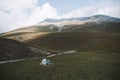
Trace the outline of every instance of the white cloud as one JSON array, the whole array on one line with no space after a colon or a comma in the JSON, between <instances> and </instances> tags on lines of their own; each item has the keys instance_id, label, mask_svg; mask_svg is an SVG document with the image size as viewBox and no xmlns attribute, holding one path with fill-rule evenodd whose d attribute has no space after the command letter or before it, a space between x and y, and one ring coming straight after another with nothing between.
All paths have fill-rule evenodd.
<instances>
[{"instance_id":1,"label":"white cloud","mask_svg":"<svg viewBox=\"0 0 120 80\"><path fill-rule=\"evenodd\" d=\"M37 7L33 9L32 13L29 17L28 22L28 24L34 24L39 22L47 18L57 18L57 13L56 9L52 7L49 3L45 3L42 7Z\"/></svg>"},{"instance_id":2,"label":"white cloud","mask_svg":"<svg viewBox=\"0 0 120 80\"><path fill-rule=\"evenodd\" d=\"M38 6L38 0L0 0L0 33L3 32L8 31L19 28L19 27L23 26L32 25L37 23L47 18L67 18L78 17L89 16L97 14L101 14L108 15L116 17L120 17L120 8L119 3L115 3L114 0L102 0L98 3L95 2L98 0L89 0L91 4L85 7L79 8L75 10L73 10L70 12L66 14L64 14L61 16L59 16L59 12L58 14L56 8L52 7L49 3L46 3L41 6Z\"/></svg>"},{"instance_id":3,"label":"white cloud","mask_svg":"<svg viewBox=\"0 0 120 80\"><path fill-rule=\"evenodd\" d=\"M10 11L10 10L23 9L32 8L36 6L37 2L37 0L0 0L0 8L2 8L4 10Z\"/></svg>"},{"instance_id":4,"label":"white cloud","mask_svg":"<svg viewBox=\"0 0 120 80\"><path fill-rule=\"evenodd\" d=\"M79 17L89 16L97 14L102 14L111 16L116 17L120 17L120 8L119 3L115 3L114 0L102 0L102 2L97 3L93 1L95 0L90 0L91 4L88 6L81 8L79 8L75 10L71 11L71 12L64 15L62 17L66 18Z\"/></svg>"},{"instance_id":5,"label":"white cloud","mask_svg":"<svg viewBox=\"0 0 120 80\"><path fill-rule=\"evenodd\" d=\"M0 3L0 32L8 31L19 28L20 27L31 25L35 24L45 19L46 18L55 18L57 17L57 13L55 8L54 8L48 3L43 4L43 6L39 7L37 4L37 0L1 0Z\"/></svg>"}]
</instances>

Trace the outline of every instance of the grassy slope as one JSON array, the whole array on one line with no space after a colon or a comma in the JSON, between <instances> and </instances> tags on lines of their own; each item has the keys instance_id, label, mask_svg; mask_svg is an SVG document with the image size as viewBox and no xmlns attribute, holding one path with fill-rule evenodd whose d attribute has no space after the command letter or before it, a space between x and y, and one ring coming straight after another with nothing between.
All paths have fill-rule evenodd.
<instances>
[{"instance_id":1,"label":"grassy slope","mask_svg":"<svg viewBox=\"0 0 120 80\"><path fill-rule=\"evenodd\" d=\"M12 39L17 40L22 42L26 40L33 39L39 36L39 37L43 36L50 33L45 32L12 32L14 33L9 33L1 34L1 37L4 37Z\"/></svg>"},{"instance_id":2,"label":"grassy slope","mask_svg":"<svg viewBox=\"0 0 120 80\"><path fill-rule=\"evenodd\" d=\"M120 35L116 35L104 33L96 32L63 32L61 33L51 33L43 36L37 37L33 39L26 41L26 43L27 43L38 46L39 47L41 47L53 50L71 50L86 51L103 51L107 52L105 51L110 52L120 52Z\"/></svg>"},{"instance_id":3,"label":"grassy slope","mask_svg":"<svg viewBox=\"0 0 120 80\"><path fill-rule=\"evenodd\" d=\"M40 49L39 49L30 45L23 43L20 42L15 40L4 38L0 38L0 61L7 60L15 59L19 59L29 57L33 57L42 56L43 54L42 50L43 51L44 50ZM45 55L45 52L44 53Z\"/></svg>"},{"instance_id":4,"label":"grassy slope","mask_svg":"<svg viewBox=\"0 0 120 80\"><path fill-rule=\"evenodd\" d=\"M50 59L54 64L54 65L46 67L40 66L39 63L41 61L41 57L39 60L28 60L19 62L11 63L4 64L0 65L0 79L3 80L120 80L120 75L119 77L120 71L120 54L118 54L112 53L114 54L109 53L103 54L105 53L98 53L84 52L80 52L82 53L78 53L66 55L62 55L50 58Z\"/></svg>"}]
</instances>

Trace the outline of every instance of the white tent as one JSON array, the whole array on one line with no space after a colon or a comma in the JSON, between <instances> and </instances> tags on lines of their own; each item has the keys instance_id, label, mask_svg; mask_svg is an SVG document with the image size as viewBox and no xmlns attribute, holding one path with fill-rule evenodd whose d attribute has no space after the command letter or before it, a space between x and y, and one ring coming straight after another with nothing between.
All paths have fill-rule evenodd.
<instances>
[{"instance_id":1,"label":"white tent","mask_svg":"<svg viewBox=\"0 0 120 80\"><path fill-rule=\"evenodd\" d=\"M47 65L51 64L50 60L49 60L45 58L43 59L42 60L40 64L41 65L47 66Z\"/></svg>"}]
</instances>

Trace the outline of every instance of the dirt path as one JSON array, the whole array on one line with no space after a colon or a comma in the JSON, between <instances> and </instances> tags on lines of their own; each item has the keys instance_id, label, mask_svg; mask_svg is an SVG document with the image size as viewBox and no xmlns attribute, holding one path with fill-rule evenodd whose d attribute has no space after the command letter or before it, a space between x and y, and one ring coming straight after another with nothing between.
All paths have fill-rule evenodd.
<instances>
[{"instance_id":1,"label":"dirt path","mask_svg":"<svg viewBox=\"0 0 120 80\"><path fill-rule=\"evenodd\" d=\"M50 54L52 55L47 56L47 58L57 56L57 55L68 54L75 53L77 51L73 50L70 50L72 51L67 51L55 54Z\"/></svg>"},{"instance_id":2,"label":"dirt path","mask_svg":"<svg viewBox=\"0 0 120 80\"><path fill-rule=\"evenodd\" d=\"M74 50L70 50L72 51L67 51L55 54L50 54L52 55L47 56L47 58L57 56L57 55L68 54L69 54L77 52ZM15 62L22 61L26 59L18 59L16 60L12 60L4 61L0 61L0 64L10 63ZM31 58L34 59L39 59L37 58Z\"/></svg>"}]
</instances>

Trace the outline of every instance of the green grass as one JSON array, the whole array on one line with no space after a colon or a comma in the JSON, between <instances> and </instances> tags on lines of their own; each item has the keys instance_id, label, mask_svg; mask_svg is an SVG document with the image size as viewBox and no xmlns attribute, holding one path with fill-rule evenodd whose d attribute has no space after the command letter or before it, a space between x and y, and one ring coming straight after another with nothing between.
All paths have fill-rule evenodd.
<instances>
[{"instance_id":1,"label":"green grass","mask_svg":"<svg viewBox=\"0 0 120 80\"><path fill-rule=\"evenodd\" d=\"M61 55L49 58L49 59L55 64L50 66L44 67L39 65L40 62L42 58L41 58L37 60L28 60L17 62L4 64L0 65L0 80L120 80L120 75L119 77L120 71L120 54L116 53L101 53L83 52L78 52L80 53L75 53L71 54Z\"/></svg>"}]
</instances>

